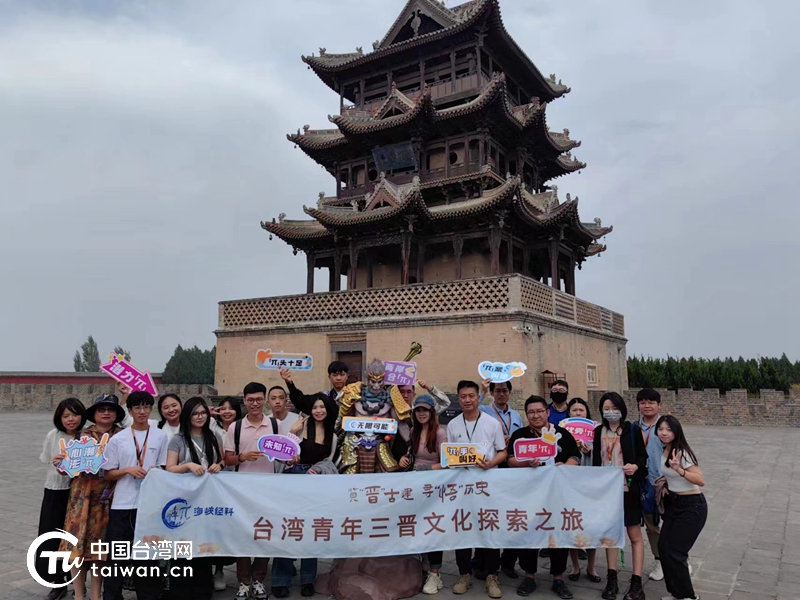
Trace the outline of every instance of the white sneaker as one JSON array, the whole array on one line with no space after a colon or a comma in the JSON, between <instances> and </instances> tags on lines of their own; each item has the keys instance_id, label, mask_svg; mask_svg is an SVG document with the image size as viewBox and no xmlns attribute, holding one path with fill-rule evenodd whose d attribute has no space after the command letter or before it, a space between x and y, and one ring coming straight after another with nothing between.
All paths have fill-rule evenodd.
<instances>
[{"instance_id":1,"label":"white sneaker","mask_svg":"<svg viewBox=\"0 0 800 600\"><path fill-rule=\"evenodd\" d=\"M227 587L225 580L224 572L220 569L219 571L215 571L213 578L213 586L215 591L224 591Z\"/></svg>"},{"instance_id":2,"label":"white sneaker","mask_svg":"<svg viewBox=\"0 0 800 600\"><path fill-rule=\"evenodd\" d=\"M234 600L247 600L250 596L250 586L241 582Z\"/></svg>"},{"instance_id":3,"label":"white sneaker","mask_svg":"<svg viewBox=\"0 0 800 600\"><path fill-rule=\"evenodd\" d=\"M267 600L268 596L267 592L264 586L261 582L254 582L252 585L252 593L253 597L257 600Z\"/></svg>"},{"instance_id":4,"label":"white sneaker","mask_svg":"<svg viewBox=\"0 0 800 600\"><path fill-rule=\"evenodd\" d=\"M662 570L661 560L655 559L653 568L649 574L649 579L657 581L660 581L664 579L663 568Z\"/></svg>"},{"instance_id":5,"label":"white sneaker","mask_svg":"<svg viewBox=\"0 0 800 600\"><path fill-rule=\"evenodd\" d=\"M427 577L427 579L423 587L422 592L428 595L433 595L443 588L443 584L442 580L439 575L433 572L430 572Z\"/></svg>"}]
</instances>

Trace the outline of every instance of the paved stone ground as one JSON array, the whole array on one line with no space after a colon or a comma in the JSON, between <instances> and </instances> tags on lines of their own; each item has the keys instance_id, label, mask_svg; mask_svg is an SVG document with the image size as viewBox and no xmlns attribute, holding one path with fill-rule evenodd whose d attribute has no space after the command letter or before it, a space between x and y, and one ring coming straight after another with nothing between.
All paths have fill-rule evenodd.
<instances>
[{"instance_id":1,"label":"paved stone ground","mask_svg":"<svg viewBox=\"0 0 800 600\"><path fill-rule=\"evenodd\" d=\"M709 520L691 554L696 589L704 600L800 600L800 429L700 427L687 427L687 433L701 462L707 480L706 493L709 503ZM0 600L44 598L47 591L32 580L25 567L26 551L36 535L45 468L38 460L42 441L51 424L51 415L42 413L26 414L6 413L0 417L0 437L6 459L0 466ZM604 584L593 584L582 578L578 583L569 583L577 600L597 600ZM453 598L450 589L458 576L453 553L446 553L443 577L447 586L437 597ZM663 582L646 581L645 590L650 600L667 595ZM227 568L228 591L214 594L214 600L233 599L236 573ZM532 597L557 598L549 589L549 575L539 575L539 590ZM501 574L501 586L505 598L515 598L516 583ZM485 598L482 582L477 582L464 598ZM542 559L539 572L547 573L547 563ZM652 559L648 547L645 572ZM300 598L299 589L293 588L291 597ZM626 582L630 574L622 572L620 579ZM605 570L601 560L599 571L604 576ZM327 563L322 563L319 570L327 570ZM8 459L12 450L17 458Z\"/></svg>"}]
</instances>

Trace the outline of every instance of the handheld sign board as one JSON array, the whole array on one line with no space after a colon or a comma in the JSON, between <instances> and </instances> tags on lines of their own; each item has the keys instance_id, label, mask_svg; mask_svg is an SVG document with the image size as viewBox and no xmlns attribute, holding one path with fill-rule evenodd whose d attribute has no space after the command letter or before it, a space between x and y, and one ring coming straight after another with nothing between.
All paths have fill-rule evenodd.
<instances>
[{"instance_id":1,"label":"handheld sign board","mask_svg":"<svg viewBox=\"0 0 800 600\"><path fill-rule=\"evenodd\" d=\"M356 417L344 417L342 427L345 432L362 433L393 434L397 434L397 421L388 418Z\"/></svg>"},{"instance_id":2,"label":"handheld sign board","mask_svg":"<svg viewBox=\"0 0 800 600\"><path fill-rule=\"evenodd\" d=\"M476 465L478 461L484 459L484 454L481 453L479 445L475 444L449 443L443 443L440 447L440 453L441 465L443 468L450 467L466 467Z\"/></svg>"}]
</instances>

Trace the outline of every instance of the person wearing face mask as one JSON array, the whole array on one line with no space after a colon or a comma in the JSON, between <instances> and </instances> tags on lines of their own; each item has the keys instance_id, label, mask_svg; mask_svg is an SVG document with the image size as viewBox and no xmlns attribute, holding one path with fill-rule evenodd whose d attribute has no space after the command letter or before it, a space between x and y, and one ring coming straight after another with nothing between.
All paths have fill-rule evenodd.
<instances>
[{"instance_id":1,"label":"person wearing face mask","mask_svg":"<svg viewBox=\"0 0 800 600\"><path fill-rule=\"evenodd\" d=\"M557 425L568 416L567 400L569 387L567 382L563 380L558 380L551 386L550 393L551 404L549 406L548 422L554 425Z\"/></svg>"},{"instance_id":2,"label":"person wearing face mask","mask_svg":"<svg viewBox=\"0 0 800 600\"><path fill-rule=\"evenodd\" d=\"M642 575L644 559L644 543L642 531L643 516L638 484L647 476L647 452L639 424L626 422L627 408L621 396L615 392L607 392L600 399L599 406L602 416L602 423L594 430L593 457L593 466L620 467L624 473L624 521L632 549L632 575L629 588L623 600L644 600L645 596L642 586ZM618 587L617 568L618 549L606 548L606 554L608 569L607 584L601 596L606 600L615 600L619 591Z\"/></svg>"}]
</instances>

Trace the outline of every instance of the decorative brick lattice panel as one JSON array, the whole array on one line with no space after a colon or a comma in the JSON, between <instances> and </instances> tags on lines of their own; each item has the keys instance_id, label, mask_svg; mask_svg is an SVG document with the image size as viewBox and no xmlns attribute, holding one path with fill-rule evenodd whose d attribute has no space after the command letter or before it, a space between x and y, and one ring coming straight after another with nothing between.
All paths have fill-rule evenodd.
<instances>
[{"instance_id":1,"label":"decorative brick lattice panel","mask_svg":"<svg viewBox=\"0 0 800 600\"><path fill-rule=\"evenodd\" d=\"M488 278L432 284L423 284L391 288L302 295L227 302L223 304L221 327L225 329L233 329L271 325L326 321L361 318L464 313L507 308L509 304L508 278Z\"/></svg>"},{"instance_id":2,"label":"decorative brick lattice panel","mask_svg":"<svg viewBox=\"0 0 800 600\"><path fill-rule=\"evenodd\" d=\"M391 288L334 292L224 302L220 304L220 330L230 330L307 323L318 323L387 317L438 316L471 314L495 310L520 310L558 318L598 330L624 335L624 319L621 315L555 290L535 280L518 275L504 276L448 282L402 286ZM512 279L519 283L519 298L513 297L517 285L511 286Z\"/></svg>"},{"instance_id":3,"label":"decorative brick lattice panel","mask_svg":"<svg viewBox=\"0 0 800 600\"><path fill-rule=\"evenodd\" d=\"M521 278L521 309L547 315L553 315L553 290L547 286L533 280L526 278Z\"/></svg>"},{"instance_id":4,"label":"decorative brick lattice panel","mask_svg":"<svg viewBox=\"0 0 800 600\"><path fill-rule=\"evenodd\" d=\"M577 322L578 324L596 329L602 329L601 316L601 308L597 306L576 298L576 306Z\"/></svg>"},{"instance_id":5,"label":"decorative brick lattice panel","mask_svg":"<svg viewBox=\"0 0 800 600\"><path fill-rule=\"evenodd\" d=\"M555 291L555 316L559 318L575 322L575 309L574 302L575 298L573 296Z\"/></svg>"},{"instance_id":6,"label":"decorative brick lattice panel","mask_svg":"<svg viewBox=\"0 0 800 600\"><path fill-rule=\"evenodd\" d=\"M601 329L612 332L614 331L613 326L612 312L608 310L601 307L600 311L601 315Z\"/></svg>"},{"instance_id":7,"label":"decorative brick lattice panel","mask_svg":"<svg viewBox=\"0 0 800 600\"><path fill-rule=\"evenodd\" d=\"M612 322L613 332L619 335L624 335L624 316L618 313L612 313Z\"/></svg>"}]
</instances>

